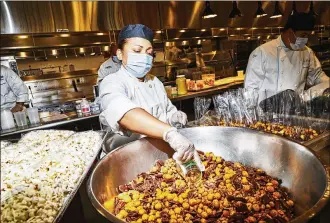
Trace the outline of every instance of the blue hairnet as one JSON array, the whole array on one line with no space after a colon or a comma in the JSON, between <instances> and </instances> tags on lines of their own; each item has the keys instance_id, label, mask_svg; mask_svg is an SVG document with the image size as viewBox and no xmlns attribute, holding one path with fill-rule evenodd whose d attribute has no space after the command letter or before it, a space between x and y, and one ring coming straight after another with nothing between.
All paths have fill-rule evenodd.
<instances>
[{"instance_id":1,"label":"blue hairnet","mask_svg":"<svg viewBox=\"0 0 330 223\"><path fill-rule=\"evenodd\" d=\"M151 29L144 25L140 24L135 24L133 25L129 25L125 27L121 30L119 34L118 43L121 43L123 39L138 37L143 38L153 43L153 32Z\"/></svg>"}]
</instances>

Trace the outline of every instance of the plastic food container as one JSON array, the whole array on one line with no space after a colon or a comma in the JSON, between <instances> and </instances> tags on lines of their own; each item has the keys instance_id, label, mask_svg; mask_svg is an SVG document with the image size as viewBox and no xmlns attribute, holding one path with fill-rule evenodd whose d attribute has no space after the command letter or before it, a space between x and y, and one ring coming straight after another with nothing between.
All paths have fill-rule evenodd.
<instances>
[{"instance_id":1,"label":"plastic food container","mask_svg":"<svg viewBox=\"0 0 330 223\"><path fill-rule=\"evenodd\" d=\"M25 111L19 111L21 112L17 112L13 113L14 115L17 126L21 127L23 126L27 126L27 119Z\"/></svg>"},{"instance_id":2,"label":"plastic food container","mask_svg":"<svg viewBox=\"0 0 330 223\"><path fill-rule=\"evenodd\" d=\"M9 110L4 110L2 111L1 112L1 129L3 130L10 129L15 127L15 124L12 112Z\"/></svg>"},{"instance_id":3,"label":"plastic food container","mask_svg":"<svg viewBox=\"0 0 330 223\"><path fill-rule=\"evenodd\" d=\"M40 123L39 113L38 112L38 108L36 107L32 107L27 109L27 114L31 124L35 124Z\"/></svg>"}]
</instances>

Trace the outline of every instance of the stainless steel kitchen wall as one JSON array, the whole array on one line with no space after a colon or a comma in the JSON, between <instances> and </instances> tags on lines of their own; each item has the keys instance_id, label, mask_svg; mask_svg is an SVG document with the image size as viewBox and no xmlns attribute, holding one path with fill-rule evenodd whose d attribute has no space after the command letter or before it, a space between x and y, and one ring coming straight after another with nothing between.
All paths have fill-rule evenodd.
<instances>
[{"instance_id":1,"label":"stainless steel kitchen wall","mask_svg":"<svg viewBox=\"0 0 330 223\"><path fill-rule=\"evenodd\" d=\"M219 15L211 19L201 19L201 14L205 6L205 1L200 1L192 2L182 1L178 2L174 1L159 2L135 1L73 1L69 2L65 1L1 1L1 33L32 33L55 32L59 29L68 29L69 32L119 30L124 26L131 23L142 23L153 29L186 28L191 28L232 27L247 27L284 26L286 20L292 9L292 2L280 2L280 6L284 12L285 16L277 19L270 19L269 16L273 13L274 7L274 1L263 2L263 7L268 16L260 18L254 18L254 14L257 8L257 2L238 2L238 6L245 17L233 19L229 19L228 16L232 8L232 2L211 1L211 8ZM314 6L315 12L319 14L317 18L317 24L322 24L326 25L330 24L330 1L315 1ZM303 2L296 2L298 11L306 11L309 7L309 1Z\"/></svg>"},{"instance_id":2,"label":"stainless steel kitchen wall","mask_svg":"<svg viewBox=\"0 0 330 223\"><path fill-rule=\"evenodd\" d=\"M14 2L8 1L1 1L1 34L18 33L28 33L55 32L59 29L68 29L69 32L109 30L118 30L130 23L142 23L153 29L160 29L159 10L159 2L135 2L95 1L46 1L42 2L18 1Z\"/></svg>"}]
</instances>

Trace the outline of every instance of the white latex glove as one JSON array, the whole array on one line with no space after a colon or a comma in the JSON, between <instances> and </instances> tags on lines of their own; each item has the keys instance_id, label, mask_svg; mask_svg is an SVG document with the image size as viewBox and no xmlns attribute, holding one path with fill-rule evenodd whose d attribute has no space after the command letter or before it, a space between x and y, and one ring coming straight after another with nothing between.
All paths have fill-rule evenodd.
<instances>
[{"instance_id":1,"label":"white latex glove","mask_svg":"<svg viewBox=\"0 0 330 223\"><path fill-rule=\"evenodd\" d=\"M180 111L175 112L171 117L170 120L170 125L174 127L182 127L186 125L188 121L187 116L184 112Z\"/></svg>"},{"instance_id":2,"label":"white latex glove","mask_svg":"<svg viewBox=\"0 0 330 223\"><path fill-rule=\"evenodd\" d=\"M176 152L173 157L179 164L183 164L193 159L196 163L198 167L201 171L204 171L205 169L195 148L193 143L181 134L178 132L176 128L170 128L169 130L164 133L163 137L164 141L168 142L169 144Z\"/></svg>"}]
</instances>

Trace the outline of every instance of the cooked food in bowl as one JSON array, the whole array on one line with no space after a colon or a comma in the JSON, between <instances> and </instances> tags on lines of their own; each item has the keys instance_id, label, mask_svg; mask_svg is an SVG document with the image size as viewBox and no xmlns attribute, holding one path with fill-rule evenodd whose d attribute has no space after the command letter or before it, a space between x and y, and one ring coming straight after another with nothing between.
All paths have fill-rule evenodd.
<instances>
[{"instance_id":1,"label":"cooked food in bowl","mask_svg":"<svg viewBox=\"0 0 330 223\"><path fill-rule=\"evenodd\" d=\"M224 222L257 222L261 223L270 222L288 222L294 218L294 203L291 199L287 189L281 186L281 180L267 175L263 170L224 160L220 157L216 156L212 153L200 153L200 156L206 168L201 181L197 184L191 184L187 183L177 167L175 162L172 158L165 161L157 161L153 168L147 173L142 173L138 175L136 179L127 184L119 186L119 194L111 199L104 202L104 207L118 218L128 222Z\"/></svg>"}]
</instances>

